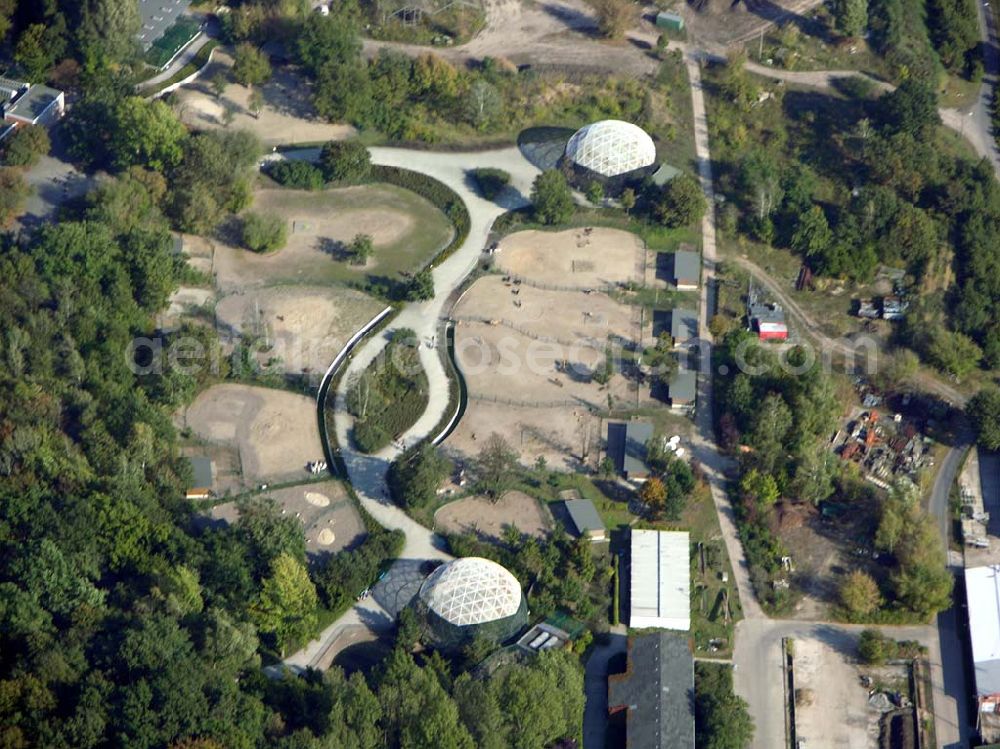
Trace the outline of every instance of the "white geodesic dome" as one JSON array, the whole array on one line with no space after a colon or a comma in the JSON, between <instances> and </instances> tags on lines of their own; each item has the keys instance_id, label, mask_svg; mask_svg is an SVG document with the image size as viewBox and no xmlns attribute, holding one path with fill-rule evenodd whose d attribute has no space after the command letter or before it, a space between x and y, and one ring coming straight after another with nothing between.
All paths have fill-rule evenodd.
<instances>
[{"instance_id":1,"label":"white geodesic dome","mask_svg":"<svg viewBox=\"0 0 1000 749\"><path fill-rule=\"evenodd\" d=\"M428 608L448 623L459 627L493 622L517 614L521 606L522 596L520 585L515 577L502 566L490 560L476 557L459 558L441 565L423 583L419 592L420 599Z\"/></svg>"},{"instance_id":2,"label":"white geodesic dome","mask_svg":"<svg viewBox=\"0 0 1000 749\"><path fill-rule=\"evenodd\" d=\"M584 126L571 137L566 148L566 157L575 164L590 170L605 177L613 177L652 165L656 159L656 150L653 141L646 132L634 124L618 120L604 120Z\"/></svg>"}]
</instances>

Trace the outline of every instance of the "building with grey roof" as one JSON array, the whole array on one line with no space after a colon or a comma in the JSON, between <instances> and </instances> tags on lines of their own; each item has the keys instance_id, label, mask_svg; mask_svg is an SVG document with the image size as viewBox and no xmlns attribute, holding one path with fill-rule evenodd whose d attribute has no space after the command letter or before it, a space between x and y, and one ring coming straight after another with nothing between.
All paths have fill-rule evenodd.
<instances>
[{"instance_id":1,"label":"building with grey roof","mask_svg":"<svg viewBox=\"0 0 1000 749\"><path fill-rule=\"evenodd\" d=\"M693 749L695 745L694 686L694 671L693 658L685 637L665 632L629 637L627 669L624 674L610 675L608 681L608 703L610 716L624 717L627 749Z\"/></svg>"},{"instance_id":2,"label":"building with grey roof","mask_svg":"<svg viewBox=\"0 0 1000 749\"><path fill-rule=\"evenodd\" d=\"M591 500L587 499L573 499L565 502L564 504L575 530L579 536L589 538L593 541L603 541L607 539L607 533L605 525Z\"/></svg>"},{"instance_id":3,"label":"building with grey roof","mask_svg":"<svg viewBox=\"0 0 1000 749\"><path fill-rule=\"evenodd\" d=\"M677 370L670 379L668 385L668 394L671 408L680 410L692 408L695 404L697 395L697 372L683 367Z\"/></svg>"},{"instance_id":4,"label":"building with grey roof","mask_svg":"<svg viewBox=\"0 0 1000 749\"><path fill-rule=\"evenodd\" d=\"M30 125L52 125L63 115L65 108L65 101L63 92L43 85L30 85L18 95L3 105L4 118L6 121Z\"/></svg>"},{"instance_id":5,"label":"building with grey roof","mask_svg":"<svg viewBox=\"0 0 1000 749\"><path fill-rule=\"evenodd\" d=\"M673 254L673 267L672 278L677 290L694 290L699 287L701 274L701 253L686 251L678 251Z\"/></svg>"},{"instance_id":6,"label":"building with grey roof","mask_svg":"<svg viewBox=\"0 0 1000 749\"><path fill-rule=\"evenodd\" d=\"M674 345L680 345L698 336L698 316L695 311L684 309L675 309L671 311L671 325L670 330Z\"/></svg>"},{"instance_id":7,"label":"building with grey roof","mask_svg":"<svg viewBox=\"0 0 1000 749\"><path fill-rule=\"evenodd\" d=\"M138 0L141 26L138 38L143 49L148 50L153 43L162 37L165 33L190 6L192 0Z\"/></svg>"},{"instance_id":8,"label":"building with grey roof","mask_svg":"<svg viewBox=\"0 0 1000 749\"><path fill-rule=\"evenodd\" d=\"M191 483L188 487L185 495L187 499L207 499L211 494L214 481L213 478L213 463L211 459L207 457L192 457L187 459L192 469L193 479Z\"/></svg>"},{"instance_id":9,"label":"building with grey roof","mask_svg":"<svg viewBox=\"0 0 1000 749\"><path fill-rule=\"evenodd\" d=\"M647 445L653 435L653 427L650 422L638 421L624 422L611 422L607 423L606 446L607 456L611 459L616 471L625 478L632 480L645 480L650 472L646 463Z\"/></svg>"}]
</instances>

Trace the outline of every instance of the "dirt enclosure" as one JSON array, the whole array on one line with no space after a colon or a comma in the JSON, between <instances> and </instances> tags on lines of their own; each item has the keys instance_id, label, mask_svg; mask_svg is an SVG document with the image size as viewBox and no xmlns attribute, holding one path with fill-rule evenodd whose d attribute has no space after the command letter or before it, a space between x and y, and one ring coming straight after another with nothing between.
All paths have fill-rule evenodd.
<instances>
[{"instance_id":1,"label":"dirt enclosure","mask_svg":"<svg viewBox=\"0 0 1000 749\"><path fill-rule=\"evenodd\" d=\"M195 129L216 129L225 128L247 130L256 134L266 145L310 142L346 139L356 134L356 130L349 125L328 123L317 116L310 100L311 88L307 79L285 66L275 67L272 78L259 88L264 98L264 107L256 118L248 107L251 89L233 82L228 73L233 63L232 57L220 48L213 55L213 61L197 80L177 90L175 97L175 109L186 124ZM226 75L230 82L221 96L217 96L211 85L212 80L219 74ZM232 112L232 122L226 126L227 109Z\"/></svg>"},{"instance_id":2,"label":"dirt enclosure","mask_svg":"<svg viewBox=\"0 0 1000 749\"><path fill-rule=\"evenodd\" d=\"M274 499L282 508L282 514L293 516L301 522L306 539L306 550L311 553L337 552L354 547L363 539L365 532L363 521L340 482L332 481L318 482L268 492L268 496ZM232 523L239 519L235 501L214 506L210 514L213 519Z\"/></svg>"},{"instance_id":3,"label":"dirt enclosure","mask_svg":"<svg viewBox=\"0 0 1000 749\"><path fill-rule=\"evenodd\" d=\"M501 434L519 454L521 464L531 467L539 457L544 458L551 469L575 471L581 468L581 456L586 455L588 464L594 465L600 446L600 419L583 407L541 408L516 407L472 399L465 414L456 429L445 442L445 448L459 459L470 459L476 456L491 433Z\"/></svg>"},{"instance_id":4,"label":"dirt enclosure","mask_svg":"<svg viewBox=\"0 0 1000 749\"><path fill-rule=\"evenodd\" d=\"M448 533L458 533L473 532L499 540L507 526L513 526L523 533L538 538L546 536L552 526L549 514L535 498L518 491L509 491L496 503L483 496L470 497L454 501L440 508L435 515L435 524L441 530Z\"/></svg>"},{"instance_id":5,"label":"dirt enclosure","mask_svg":"<svg viewBox=\"0 0 1000 749\"><path fill-rule=\"evenodd\" d=\"M358 291L338 288L335 293L328 287L281 286L253 290L224 297L216 306L217 325L223 335L256 336L272 345L262 356L282 358L283 371L291 373L324 372L349 338L383 308L383 304Z\"/></svg>"},{"instance_id":6,"label":"dirt enclosure","mask_svg":"<svg viewBox=\"0 0 1000 749\"><path fill-rule=\"evenodd\" d=\"M203 391L181 415L182 426L188 427L196 437L207 442L234 447L238 452L243 478L249 482L276 482L307 478L306 463L322 458L315 403L311 398L285 391L235 384L220 384Z\"/></svg>"},{"instance_id":7,"label":"dirt enclosure","mask_svg":"<svg viewBox=\"0 0 1000 749\"><path fill-rule=\"evenodd\" d=\"M452 227L445 216L427 201L411 192L387 184L314 191L269 188L256 191L252 210L280 215L288 221L289 237L286 246L277 252L262 255L222 244L216 245L214 269L218 286L224 292L249 286L282 283L328 283L361 278L371 272L391 276L401 271L418 269L451 239ZM374 242L374 255L365 266L350 265L346 247L357 234L370 234Z\"/></svg>"},{"instance_id":8,"label":"dirt enclosure","mask_svg":"<svg viewBox=\"0 0 1000 749\"><path fill-rule=\"evenodd\" d=\"M498 269L536 283L571 289L599 288L619 285L631 281L642 283L645 274L644 245L639 237L629 232L605 228L575 229L558 232L526 231L515 233L502 240L495 264Z\"/></svg>"}]
</instances>

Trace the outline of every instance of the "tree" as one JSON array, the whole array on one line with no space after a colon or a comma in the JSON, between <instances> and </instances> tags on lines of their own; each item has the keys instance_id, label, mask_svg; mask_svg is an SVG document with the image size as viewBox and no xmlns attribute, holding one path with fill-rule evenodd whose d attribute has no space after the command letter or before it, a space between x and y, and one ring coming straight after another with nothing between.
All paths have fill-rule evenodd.
<instances>
[{"instance_id":1,"label":"tree","mask_svg":"<svg viewBox=\"0 0 1000 749\"><path fill-rule=\"evenodd\" d=\"M695 745L700 749L747 749L753 740L754 724L746 701L735 694L733 689L732 670L728 665L699 662L695 664L695 722L696 730Z\"/></svg>"},{"instance_id":2,"label":"tree","mask_svg":"<svg viewBox=\"0 0 1000 749\"><path fill-rule=\"evenodd\" d=\"M181 160L187 132L168 105L161 100L147 101L139 97L127 97L112 112L110 152L113 166L120 170L133 165L147 166L158 171L163 171L178 164Z\"/></svg>"},{"instance_id":3,"label":"tree","mask_svg":"<svg viewBox=\"0 0 1000 749\"><path fill-rule=\"evenodd\" d=\"M509 490L516 480L519 469L519 455L502 436L493 432L487 439L480 451L476 461L477 480L483 492L489 496L493 501L497 501Z\"/></svg>"},{"instance_id":4,"label":"tree","mask_svg":"<svg viewBox=\"0 0 1000 749\"><path fill-rule=\"evenodd\" d=\"M879 100L883 125L891 133L906 133L917 139L924 139L930 129L940 124L937 94L931 82L912 75L906 79L894 90L883 95Z\"/></svg>"},{"instance_id":5,"label":"tree","mask_svg":"<svg viewBox=\"0 0 1000 749\"><path fill-rule=\"evenodd\" d=\"M45 80L48 72L55 64L56 56L44 24L34 24L29 26L21 33L14 51L14 59L24 72L25 77L32 82L40 82Z\"/></svg>"},{"instance_id":6,"label":"tree","mask_svg":"<svg viewBox=\"0 0 1000 749\"><path fill-rule=\"evenodd\" d=\"M275 501L268 497L256 497L236 502L239 518L236 524L236 531L248 551L254 575L258 579L262 578L277 557L285 553L300 561L305 561L305 544L300 523L293 517L282 514Z\"/></svg>"},{"instance_id":7,"label":"tree","mask_svg":"<svg viewBox=\"0 0 1000 749\"><path fill-rule=\"evenodd\" d=\"M82 4L82 22L79 36L85 47L103 54L112 61L123 61L135 55L138 49L137 38L141 29L141 23L137 4L131 0L90 0Z\"/></svg>"},{"instance_id":8,"label":"tree","mask_svg":"<svg viewBox=\"0 0 1000 749\"><path fill-rule=\"evenodd\" d=\"M236 46L234 53L234 62L232 68L233 78L239 83L245 86L258 86L266 82L272 76L272 68L267 54L252 44L248 43L242 43Z\"/></svg>"},{"instance_id":9,"label":"tree","mask_svg":"<svg viewBox=\"0 0 1000 749\"><path fill-rule=\"evenodd\" d=\"M229 80L225 71L220 71L211 78L210 85L217 98L221 98L224 94L229 84Z\"/></svg>"},{"instance_id":10,"label":"tree","mask_svg":"<svg viewBox=\"0 0 1000 749\"><path fill-rule=\"evenodd\" d=\"M878 666L895 656L896 643L877 629L870 628L862 631L859 638L858 650L860 658L865 664Z\"/></svg>"},{"instance_id":11,"label":"tree","mask_svg":"<svg viewBox=\"0 0 1000 749\"><path fill-rule=\"evenodd\" d=\"M248 213L243 217L242 238L244 246L255 252L270 252L283 248L287 241L287 222L281 215L269 213Z\"/></svg>"},{"instance_id":12,"label":"tree","mask_svg":"<svg viewBox=\"0 0 1000 749\"><path fill-rule=\"evenodd\" d=\"M361 182L369 175L371 168L370 152L364 145L357 141L330 141L325 144L320 153L319 164L328 181L350 183Z\"/></svg>"},{"instance_id":13,"label":"tree","mask_svg":"<svg viewBox=\"0 0 1000 749\"><path fill-rule=\"evenodd\" d=\"M604 189L602 184L599 181L595 180L588 184L585 194L589 202L595 205L599 205L604 199Z\"/></svg>"},{"instance_id":14,"label":"tree","mask_svg":"<svg viewBox=\"0 0 1000 749\"><path fill-rule=\"evenodd\" d=\"M348 248L352 258L352 263L361 266L367 265L368 261L374 250L374 241L372 236L367 234L357 234L352 240Z\"/></svg>"},{"instance_id":15,"label":"tree","mask_svg":"<svg viewBox=\"0 0 1000 749\"><path fill-rule=\"evenodd\" d=\"M406 507L420 507L428 505L436 498L438 488L451 472L454 465L434 445L425 440L407 449L392 462L388 473L387 482L395 502Z\"/></svg>"},{"instance_id":16,"label":"tree","mask_svg":"<svg viewBox=\"0 0 1000 749\"><path fill-rule=\"evenodd\" d=\"M538 175L534 181L531 193L531 200L534 206L534 214L537 221L549 225L565 223L572 216L574 208L572 193L565 176L559 170L547 170Z\"/></svg>"},{"instance_id":17,"label":"tree","mask_svg":"<svg viewBox=\"0 0 1000 749\"><path fill-rule=\"evenodd\" d=\"M409 301L426 301L434 298L434 282L431 268L427 267L414 274L406 288L405 293L405 298Z\"/></svg>"},{"instance_id":18,"label":"tree","mask_svg":"<svg viewBox=\"0 0 1000 749\"><path fill-rule=\"evenodd\" d=\"M622 207L626 214L629 215L631 211L635 206L636 202L636 195L634 189L630 188L624 188L619 199Z\"/></svg>"},{"instance_id":19,"label":"tree","mask_svg":"<svg viewBox=\"0 0 1000 749\"><path fill-rule=\"evenodd\" d=\"M1000 450L1000 390L993 388L981 390L970 399L966 408L966 413L976 432L978 444L985 449L991 451Z\"/></svg>"},{"instance_id":20,"label":"tree","mask_svg":"<svg viewBox=\"0 0 1000 749\"><path fill-rule=\"evenodd\" d=\"M501 97L496 87L491 82L477 78L469 88L466 101L466 111L469 122L480 130L486 130L500 114L502 103Z\"/></svg>"},{"instance_id":21,"label":"tree","mask_svg":"<svg viewBox=\"0 0 1000 749\"><path fill-rule=\"evenodd\" d=\"M260 595L251 608L251 613L262 632L273 635L282 656L287 644L300 641L314 632L317 621L316 614L318 603L316 591L302 563L287 553L282 553L272 563L270 576L264 580Z\"/></svg>"},{"instance_id":22,"label":"tree","mask_svg":"<svg viewBox=\"0 0 1000 749\"><path fill-rule=\"evenodd\" d=\"M38 125L28 125L19 128L6 139L3 148L3 159L5 164L9 166L34 166L42 156L48 155L51 148L51 142L46 128Z\"/></svg>"},{"instance_id":23,"label":"tree","mask_svg":"<svg viewBox=\"0 0 1000 749\"><path fill-rule=\"evenodd\" d=\"M250 93L248 99L248 109L255 119L258 119L261 112L264 106L264 98L263 94L259 88L254 88Z\"/></svg>"},{"instance_id":24,"label":"tree","mask_svg":"<svg viewBox=\"0 0 1000 749\"><path fill-rule=\"evenodd\" d=\"M940 369L950 374L959 382L976 368L982 358L982 351L976 343L970 337L960 333L949 331L940 326L931 331L927 354L933 364Z\"/></svg>"},{"instance_id":25,"label":"tree","mask_svg":"<svg viewBox=\"0 0 1000 749\"><path fill-rule=\"evenodd\" d=\"M905 567L901 565L892 578L896 595L900 602L925 621L939 612L950 608L952 604L952 591L954 580L951 574L940 559L936 564L920 564Z\"/></svg>"},{"instance_id":26,"label":"tree","mask_svg":"<svg viewBox=\"0 0 1000 749\"><path fill-rule=\"evenodd\" d=\"M669 181L664 187L654 209L657 217L668 227L673 228L692 224L701 219L705 212L707 203L699 182L689 174L682 174Z\"/></svg>"},{"instance_id":27,"label":"tree","mask_svg":"<svg viewBox=\"0 0 1000 749\"><path fill-rule=\"evenodd\" d=\"M667 493L666 488L661 480L655 477L651 477L643 483L639 493L640 500L650 515L655 516L659 516L665 508L667 499Z\"/></svg>"},{"instance_id":28,"label":"tree","mask_svg":"<svg viewBox=\"0 0 1000 749\"><path fill-rule=\"evenodd\" d=\"M315 77L321 70L344 67L358 59L361 51L361 44L354 19L346 18L341 14L331 14L327 16L311 17L308 23L304 24L297 40L297 50L300 63Z\"/></svg>"},{"instance_id":29,"label":"tree","mask_svg":"<svg viewBox=\"0 0 1000 749\"><path fill-rule=\"evenodd\" d=\"M356 61L349 64L328 64L318 72L313 91L313 105L320 116L335 122L349 122L361 127L368 126L372 107L372 86L367 65L360 61Z\"/></svg>"},{"instance_id":30,"label":"tree","mask_svg":"<svg viewBox=\"0 0 1000 749\"><path fill-rule=\"evenodd\" d=\"M473 172L477 185L482 196L488 200L493 200L503 191L510 182L510 174L504 170L492 168L477 168Z\"/></svg>"},{"instance_id":31,"label":"tree","mask_svg":"<svg viewBox=\"0 0 1000 749\"><path fill-rule=\"evenodd\" d=\"M629 0L597 0L594 5L597 16L599 31L606 37L610 39L620 39L634 22L635 8Z\"/></svg>"},{"instance_id":32,"label":"tree","mask_svg":"<svg viewBox=\"0 0 1000 749\"><path fill-rule=\"evenodd\" d=\"M852 621L864 620L876 611L882 605L882 598L875 580L868 574L860 570L854 570L846 578L840 588L840 599Z\"/></svg>"},{"instance_id":33,"label":"tree","mask_svg":"<svg viewBox=\"0 0 1000 749\"><path fill-rule=\"evenodd\" d=\"M19 170L8 168L0 168L0 227L8 227L16 216L23 211L25 201L32 191Z\"/></svg>"},{"instance_id":34,"label":"tree","mask_svg":"<svg viewBox=\"0 0 1000 749\"><path fill-rule=\"evenodd\" d=\"M857 38L863 35L868 25L868 0L835 0L832 10L837 30L845 36L852 38Z\"/></svg>"},{"instance_id":35,"label":"tree","mask_svg":"<svg viewBox=\"0 0 1000 749\"><path fill-rule=\"evenodd\" d=\"M756 469L752 469L745 473L740 483L740 493L743 502L762 511L768 510L776 503L780 496L779 490L773 475L761 472Z\"/></svg>"},{"instance_id":36,"label":"tree","mask_svg":"<svg viewBox=\"0 0 1000 749\"><path fill-rule=\"evenodd\" d=\"M806 213L800 216L791 239L791 248L806 257L822 256L833 240L833 234L830 228L825 214L820 206L814 204Z\"/></svg>"}]
</instances>

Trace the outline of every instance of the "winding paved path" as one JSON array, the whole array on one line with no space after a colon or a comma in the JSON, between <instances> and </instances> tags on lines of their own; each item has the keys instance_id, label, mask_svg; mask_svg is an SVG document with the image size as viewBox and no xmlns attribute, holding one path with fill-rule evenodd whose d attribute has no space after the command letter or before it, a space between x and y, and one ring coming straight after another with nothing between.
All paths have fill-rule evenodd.
<instances>
[{"instance_id":1,"label":"winding paved path","mask_svg":"<svg viewBox=\"0 0 1000 749\"><path fill-rule=\"evenodd\" d=\"M381 334L369 339L356 350L340 380L335 399L335 434L352 484L364 509L384 527L404 531L406 541L399 561L449 558L435 533L412 519L389 499L385 479L387 468L401 449L393 444L374 455L358 453L349 440L351 420L343 405L350 376L365 370L385 348L392 331L402 328L412 329L420 342L437 335L445 301L474 268L487 241L494 220L506 211L527 204L531 185L539 170L527 161L516 146L505 149L470 153L440 153L392 148L370 148L373 164L405 168L434 177L455 191L465 203L470 216L470 230L466 241L448 258L433 269L435 296L431 301L408 304ZM362 627L377 633L390 630L395 621L372 597L358 603L305 648L283 660L289 667L328 666L330 649L341 644ZM406 447L426 438L441 421L449 403L450 383L437 350L421 344L418 354L429 381L429 402L424 414L400 440ZM471 169L482 167L500 168L511 174L511 184L497 203L483 199L472 187ZM283 153L278 158L316 160L318 149L299 149Z\"/></svg>"}]
</instances>

